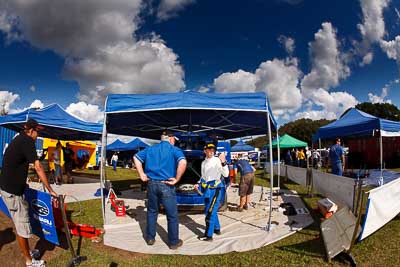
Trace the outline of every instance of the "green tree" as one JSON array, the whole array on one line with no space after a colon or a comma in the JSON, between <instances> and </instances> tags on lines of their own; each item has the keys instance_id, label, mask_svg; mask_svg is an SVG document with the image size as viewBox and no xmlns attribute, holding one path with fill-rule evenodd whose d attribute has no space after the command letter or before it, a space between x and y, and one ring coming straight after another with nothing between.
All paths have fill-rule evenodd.
<instances>
[{"instance_id":1,"label":"green tree","mask_svg":"<svg viewBox=\"0 0 400 267\"><path fill-rule=\"evenodd\" d=\"M332 122L332 121L324 119L320 120L300 119L295 121L284 124L283 126L279 128L279 135L281 136L285 134L288 134L296 138L305 142L310 146L312 141L312 136L319 128ZM267 136L263 136L254 139L254 140L247 143L256 147L260 148L269 142ZM276 137L276 133L274 133L272 138Z\"/></svg>"},{"instance_id":2,"label":"green tree","mask_svg":"<svg viewBox=\"0 0 400 267\"><path fill-rule=\"evenodd\" d=\"M396 121L400 121L400 110L395 105L388 103L375 103L375 104L368 102L362 102L364 103L357 104L356 107L358 109L365 112L380 118ZM347 111L342 115L343 116Z\"/></svg>"}]
</instances>

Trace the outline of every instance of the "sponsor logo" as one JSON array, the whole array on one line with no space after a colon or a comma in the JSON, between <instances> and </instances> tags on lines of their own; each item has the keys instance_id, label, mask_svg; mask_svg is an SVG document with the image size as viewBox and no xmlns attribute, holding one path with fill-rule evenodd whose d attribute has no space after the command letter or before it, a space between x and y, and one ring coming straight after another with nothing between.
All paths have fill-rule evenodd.
<instances>
[{"instance_id":1,"label":"sponsor logo","mask_svg":"<svg viewBox=\"0 0 400 267\"><path fill-rule=\"evenodd\" d=\"M49 209L45 202L42 201L38 199L33 199L31 202L31 207L34 213L39 216L45 216L49 215Z\"/></svg>"},{"instance_id":2,"label":"sponsor logo","mask_svg":"<svg viewBox=\"0 0 400 267\"><path fill-rule=\"evenodd\" d=\"M42 229L43 234L46 235L50 235L52 234L48 231L44 229Z\"/></svg>"},{"instance_id":3,"label":"sponsor logo","mask_svg":"<svg viewBox=\"0 0 400 267\"><path fill-rule=\"evenodd\" d=\"M52 221L46 218L44 218L35 214L33 214L33 217L41 223L46 224L46 225L51 226L53 225Z\"/></svg>"}]
</instances>

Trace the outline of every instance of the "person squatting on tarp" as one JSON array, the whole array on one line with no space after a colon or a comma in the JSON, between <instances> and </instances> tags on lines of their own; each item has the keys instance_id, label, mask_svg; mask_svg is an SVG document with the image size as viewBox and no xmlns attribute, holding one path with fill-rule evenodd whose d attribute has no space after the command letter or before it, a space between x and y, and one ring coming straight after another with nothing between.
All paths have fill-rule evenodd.
<instances>
[{"instance_id":1,"label":"person squatting on tarp","mask_svg":"<svg viewBox=\"0 0 400 267\"><path fill-rule=\"evenodd\" d=\"M345 165L344 151L340 144L341 142L340 138L336 138L335 140L335 144L330 147L329 154L329 159L331 163L332 173L333 174L337 175L342 176Z\"/></svg>"},{"instance_id":2,"label":"person squatting on tarp","mask_svg":"<svg viewBox=\"0 0 400 267\"><path fill-rule=\"evenodd\" d=\"M210 143L204 147L204 153L206 156L201 165L201 180L193 187L203 194L205 203L205 219L206 227L204 235L197 237L201 240L206 241L213 241L213 234L221 234L220 228L221 229L218 217L218 211L221 200L223 196L223 192L220 191L224 189L224 183L220 180L224 177L228 177L229 171L224 153L222 153L217 157L215 157L215 151L216 149L214 144Z\"/></svg>"},{"instance_id":3,"label":"person squatting on tarp","mask_svg":"<svg viewBox=\"0 0 400 267\"><path fill-rule=\"evenodd\" d=\"M247 210L250 204L250 196L253 192L254 185L255 179L254 173L256 170L248 161L242 158L241 158L235 163L234 167L235 171L235 175L237 175L238 169L241 175L239 186L239 191L240 201L238 211L243 211L243 209Z\"/></svg>"},{"instance_id":4,"label":"person squatting on tarp","mask_svg":"<svg viewBox=\"0 0 400 267\"><path fill-rule=\"evenodd\" d=\"M36 120L30 119L24 124L24 130L16 137L12 141L6 150L3 158L2 171L0 178L0 194L9 211L17 233L17 240L25 258L26 266L45 266L44 261L40 260L32 259L28 240L32 235L32 231L28 216L29 205L25 199L24 192L27 186L26 179L27 179L29 164L33 165L41 181L52 196L57 196L49 184L43 168L37 156L35 144L38 135L38 131L44 128L38 124Z\"/></svg>"},{"instance_id":5,"label":"person squatting on tarp","mask_svg":"<svg viewBox=\"0 0 400 267\"><path fill-rule=\"evenodd\" d=\"M182 245L183 241L179 238L178 213L176 199L175 184L180 180L186 169L187 162L182 150L174 146L177 139L171 131L167 130L162 133L160 143L147 148L137 153L134 157L135 165L140 177L143 182L148 182L147 189L147 196L148 200L147 211L147 221L145 237L146 243L151 246L155 243L156 227L160 202L163 206L166 213L168 225L168 245L170 249L176 249ZM143 164L145 164L145 168L143 171Z\"/></svg>"}]
</instances>

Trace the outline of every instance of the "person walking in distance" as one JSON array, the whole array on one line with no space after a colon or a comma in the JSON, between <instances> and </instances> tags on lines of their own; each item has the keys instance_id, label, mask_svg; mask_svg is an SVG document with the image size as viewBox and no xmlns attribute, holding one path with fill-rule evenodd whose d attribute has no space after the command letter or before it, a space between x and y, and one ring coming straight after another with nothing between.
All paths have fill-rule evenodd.
<instances>
[{"instance_id":1,"label":"person walking in distance","mask_svg":"<svg viewBox=\"0 0 400 267\"><path fill-rule=\"evenodd\" d=\"M336 138L335 140L335 144L330 147L329 154L329 160L331 164L331 169L332 174L336 174L337 175L342 176L345 165L344 151L341 145L340 146L341 142L340 138Z\"/></svg>"},{"instance_id":2,"label":"person walking in distance","mask_svg":"<svg viewBox=\"0 0 400 267\"><path fill-rule=\"evenodd\" d=\"M134 162L140 178L144 182L148 182L147 189L148 206L147 207L147 218L145 238L147 244L151 246L155 243L156 228L159 209L160 202L165 209L167 218L168 230L168 245L170 249L176 249L182 246L183 242L179 237L178 213L176 199L175 184L180 180L186 169L187 162L182 150L174 146L177 139L172 131L167 130L161 133L161 142L145 149L134 155ZM143 164L145 164L145 168L143 170Z\"/></svg>"},{"instance_id":3,"label":"person walking in distance","mask_svg":"<svg viewBox=\"0 0 400 267\"><path fill-rule=\"evenodd\" d=\"M0 194L4 202L8 209L15 227L17 240L20 248L25 258L26 266L45 266L44 260L33 259L30 254L30 250L28 240L32 235L32 231L28 216L29 206L24 197L24 192L27 185L26 181L28 172L29 165L33 165L41 181L51 195L56 197L57 195L51 187L48 181L43 168L37 156L35 144L38 135L38 131L44 128L38 124L36 120L30 119L24 124L24 130L16 137L12 141L4 153L2 168L2 172L0 176Z\"/></svg>"},{"instance_id":4,"label":"person walking in distance","mask_svg":"<svg viewBox=\"0 0 400 267\"><path fill-rule=\"evenodd\" d=\"M118 156L117 152L114 152L114 153L111 159L111 163L113 167L113 170L116 171L117 169Z\"/></svg>"}]
</instances>

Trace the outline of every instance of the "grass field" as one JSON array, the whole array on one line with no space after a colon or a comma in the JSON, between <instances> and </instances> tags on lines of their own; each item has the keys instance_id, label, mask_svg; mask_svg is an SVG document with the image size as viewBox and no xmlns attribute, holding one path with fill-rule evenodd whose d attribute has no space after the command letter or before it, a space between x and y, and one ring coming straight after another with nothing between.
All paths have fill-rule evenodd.
<instances>
[{"instance_id":1,"label":"grass field","mask_svg":"<svg viewBox=\"0 0 400 267\"><path fill-rule=\"evenodd\" d=\"M84 239L73 238L74 246L78 253L89 258L80 266L350 266L347 262L336 258L329 264L325 259L325 251L320 229L321 217L314 210L317 206L317 202L320 196L309 197L303 187L286 181L282 187L297 191L309 209L315 221L312 225L287 238L265 247L246 252L236 252L220 255L198 256L168 255L153 255L134 253L116 249ZM399 266L400 258L400 220L399 216L371 236L354 246L352 253L359 266ZM71 217L74 222L89 223L101 228L102 222L100 199L80 202L84 211L82 215ZM128 189L130 185L140 183L135 170L119 169L116 173L109 167L107 173L107 179L111 180L114 187L120 190ZM60 249L47 265L52 266L65 266L70 258L70 251ZM257 170L256 181L257 185L269 186L267 179L262 178L262 172ZM79 210L79 204L68 204L68 209L75 211ZM98 177L98 171L82 171L85 175L89 173Z\"/></svg>"}]
</instances>

